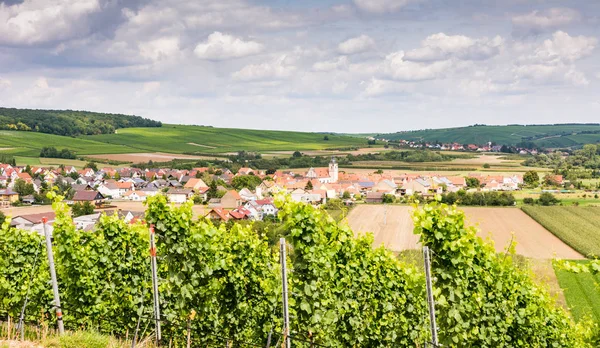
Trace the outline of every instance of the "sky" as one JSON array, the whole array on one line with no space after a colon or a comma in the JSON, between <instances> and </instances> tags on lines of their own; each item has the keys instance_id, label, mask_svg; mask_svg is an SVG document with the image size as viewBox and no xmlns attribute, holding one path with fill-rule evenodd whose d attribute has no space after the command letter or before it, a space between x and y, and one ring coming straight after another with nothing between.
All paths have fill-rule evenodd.
<instances>
[{"instance_id":1,"label":"sky","mask_svg":"<svg viewBox=\"0 0 600 348\"><path fill-rule=\"evenodd\" d=\"M169 123L207 125L218 127L366 133L463 126L474 124L522 124L600 122L600 1L579 0L229 0L0 0L0 106L25 108L74 109L139 115Z\"/></svg>"}]
</instances>

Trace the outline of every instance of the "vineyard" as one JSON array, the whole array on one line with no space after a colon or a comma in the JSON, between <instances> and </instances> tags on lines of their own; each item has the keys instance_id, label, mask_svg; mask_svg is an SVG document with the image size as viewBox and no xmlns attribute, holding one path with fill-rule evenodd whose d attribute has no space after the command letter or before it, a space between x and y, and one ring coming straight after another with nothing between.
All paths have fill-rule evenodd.
<instances>
[{"instance_id":1,"label":"vineyard","mask_svg":"<svg viewBox=\"0 0 600 348\"><path fill-rule=\"evenodd\" d=\"M284 339L282 312L282 278L278 251L269 246L266 236L257 234L249 225L216 225L207 219L193 220L191 202L177 207L169 205L165 196L148 197L145 221L128 224L113 216L104 216L93 232L76 230L67 205L55 197L54 248L64 323L68 330L90 329L120 337L136 332L138 327L153 328L149 228L152 224L157 237L157 255L162 331L163 340L176 347L185 346L187 327L195 346L273 346ZM280 217L285 225L288 257L284 260L288 270L290 336L294 347L422 347L432 340L429 329L424 273L421 269L402 262L384 248L372 249L372 235L355 238L349 227L337 223L321 209L279 197ZM500 254L476 236L476 229L464 226L465 214L451 206L434 202L417 209L413 218L423 244L432 248L433 284L440 343L450 347L594 347L598 336L597 325L585 321L575 324L565 311L557 307L546 291L535 284L526 273L515 266L510 252ZM26 321L33 324L56 323L42 236L10 228L6 221L0 231L0 318L18 317L28 293Z\"/></svg>"},{"instance_id":2,"label":"vineyard","mask_svg":"<svg viewBox=\"0 0 600 348\"><path fill-rule=\"evenodd\" d=\"M531 206L523 206L522 210L548 230L584 256L593 257L600 257L600 230L598 226L598 217L600 213L600 208L596 207L573 207L557 206L553 207Z\"/></svg>"}]
</instances>

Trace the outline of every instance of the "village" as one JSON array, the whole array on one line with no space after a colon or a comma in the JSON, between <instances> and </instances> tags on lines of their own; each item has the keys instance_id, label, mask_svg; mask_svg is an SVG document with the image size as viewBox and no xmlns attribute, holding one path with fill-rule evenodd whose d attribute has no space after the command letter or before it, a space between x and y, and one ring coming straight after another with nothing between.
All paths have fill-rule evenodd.
<instances>
[{"instance_id":1,"label":"village","mask_svg":"<svg viewBox=\"0 0 600 348\"><path fill-rule=\"evenodd\" d=\"M117 210L113 204L120 202L144 202L147 197L163 193L171 203L180 204L190 200L205 207L203 215L217 221L244 220L262 220L276 217L278 211L272 199L276 193L287 192L293 200L316 205L326 204L328 200L339 200L346 205L358 203L382 203L410 197L431 197L435 194L463 191L519 191L523 183L523 175L487 175L473 172L467 176L446 176L433 173L414 173L398 175L381 171L364 174L348 173L339 169L336 159L332 157L328 167L320 168L310 168L300 173L290 170L278 170L268 176L264 171L242 168L235 173L226 168L200 167L187 170L165 168L143 169L126 167L117 169L106 167L97 169L87 168L79 170L71 166L56 168L35 167L0 164L0 210L15 206L33 206L50 203L44 200L45 193L55 187L62 189L67 203L71 205L86 205L94 208L93 213L77 216L74 220L78 228L88 229L93 227L102 213L109 214L116 212L127 221L134 221L142 216L144 207L141 203L138 210L125 211ZM24 229L35 230L41 233L41 219L43 214L36 213L28 214L26 208L21 208L18 215L12 217L12 225ZM51 224L53 214L45 214ZM563 181L558 175L555 180Z\"/></svg>"}]
</instances>

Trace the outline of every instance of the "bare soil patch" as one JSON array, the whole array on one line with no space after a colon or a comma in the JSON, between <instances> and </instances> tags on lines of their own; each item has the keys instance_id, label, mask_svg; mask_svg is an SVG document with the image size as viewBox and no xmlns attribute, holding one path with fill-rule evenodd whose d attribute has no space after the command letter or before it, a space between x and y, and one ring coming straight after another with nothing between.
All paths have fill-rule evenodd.
<instances>
[{"instance_id":1,"label":"bare soil patch","mask_svg":"<svg viewBox=\"0 0 600 348\"><path fill-rule=\"evenodd\" d=\"M516 249L517 254L532 258L541 259L561 258L570 259L583 259L583 256L568 246L520 210L512 208L495 208L461 207L465 212L468 224L474 225L478 224L479 231L478 235L483 238L491 237L497 251L504 252L514 236L514 240L517 244ZM374 234L376 247L382 245L395 252L410 249L419 249L418 236L413 234L413 223L410 216L411 206L359 205L352 210L348 217L348 223L357 235L361 233L370 232Z\"/></svg>"},{"instance_id":2,"label":"bare soil patch","mask_svg":"<svg viewBox=\"0 0 600 348\"><path fill-rule=\"evenodd\" d=\"M170 161L174 159L213 159L216 157L204 156L198 156L181 154L177 154L163 153L157 152L155 153L141 153L119 154L110 154L90 155L85 157L109 160L136 163L147 162L151 160L157 162L165 162Z\"/></svg>"}]
</instances>

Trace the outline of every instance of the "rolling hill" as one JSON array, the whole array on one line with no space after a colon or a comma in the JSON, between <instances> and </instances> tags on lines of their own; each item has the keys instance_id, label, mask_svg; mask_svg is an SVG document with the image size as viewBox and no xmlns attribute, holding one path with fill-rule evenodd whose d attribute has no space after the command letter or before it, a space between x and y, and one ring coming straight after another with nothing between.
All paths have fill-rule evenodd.
<instances>
[{"instance_id":1,"label":"rolling hill","mask_svg":"<svg viewBox=\"0 0 600 348\"><path fill-rule=\"evenodd\" d=\"M60 149L66 148L75 151L77 155L114 154L150 152L164 152L178 154L215 154L242 151L266 152L273 151L317 150L366 146L366 139L332 134L326 134L328 140L324 140L325 134L296 132L216 128L202 126L164 125L163 127L145 128L130 128L118 129L115 134L91 135L84 135L77 137L70 137L26 131L16 131L0 130L0 152L16 156L29 157L39 157L41 147L50 146Z\"/></svg>"},{"instance_id":2,"label":"rolling hill","mask_svg":"<svg viewBox=\"0 0 600 348\"><path fill-rule=\"evenodd\" d=\"M115 145L122 145L137 149L137 152L148 152L159 151L173 153L221 153L236 152L241 150L258 152L332 149L367 145L366 139L361 138L330 134L283 131L253 130L181 125L165 125L160 128L130 128L118 130L116 134L86 136L80 138ZM329 140L323 140L326 135Z\"/></svg>"},{"instance_id":3,"label":"rolling hill","mask_svg":"<svg viewBox=\"0 0 600 348\"><path fill-rule=\"evenodd\" d=\"M376 137L391 140L401 140L433 142L437 141L447 143L455 142L463 144L483 144L489 142L493 142L500 145L516 145L521 142L532 142L536 145L546 148L576 147L588 143L600 142L600 124L557 124L553 125L512 125L500 126L478 125L463 127L439 129L430 129L383 134L377 134Z\"/></svg>"}]
</instances>

